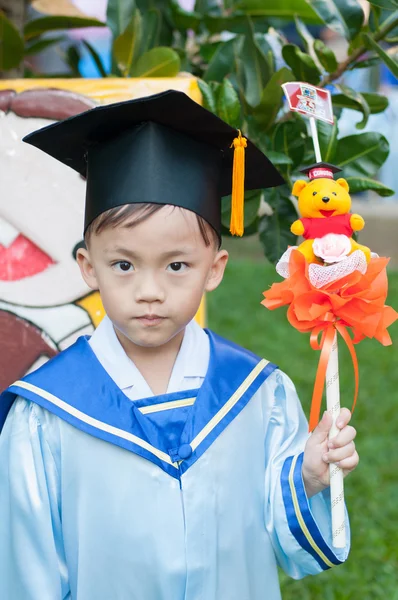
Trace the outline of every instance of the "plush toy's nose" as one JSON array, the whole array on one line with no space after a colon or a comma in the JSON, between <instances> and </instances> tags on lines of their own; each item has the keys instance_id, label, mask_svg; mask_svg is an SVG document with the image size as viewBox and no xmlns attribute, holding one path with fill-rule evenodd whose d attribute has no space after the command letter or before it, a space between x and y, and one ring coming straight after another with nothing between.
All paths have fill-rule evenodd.
<instances>
[{"instance_id":1,"label":"plush toy's nose","mask_svg":"<svg viewBox=\"0 0 398 600\"><path fill-rule=\"evenodd\" d=\"M322 198L322 200L324 203L328 203L330 199L330 198L325 196L325 197Z\"/></svg>"}]
</instances>

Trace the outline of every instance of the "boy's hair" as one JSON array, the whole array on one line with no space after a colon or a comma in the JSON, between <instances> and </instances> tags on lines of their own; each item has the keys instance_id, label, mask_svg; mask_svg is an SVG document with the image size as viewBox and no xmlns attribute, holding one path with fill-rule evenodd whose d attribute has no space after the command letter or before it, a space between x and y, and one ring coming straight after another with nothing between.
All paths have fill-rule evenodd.
<instances>
[{"instance_id":1,"label":"boy's hair","mask_svg":"<svg viewBox=\"0 0 398 600\"><path fill-rule=\"evenodd\" d=\"M132 204L128 204L110 209L99 215L88 227L83 238L87 247L90 238L93 234L97 234L110 227L116 227L129 220L133 217L135 217L131 222L125 225L127 227L133 227L141 223L166 205L160 204L136 203ZM221 245L220 239L214 228L203 218L200 215L196 215L200 233L204 242L207 247L213 244L218 250ZM172 207L176 209L182 207Z\"/></svg>"}]
</instances>

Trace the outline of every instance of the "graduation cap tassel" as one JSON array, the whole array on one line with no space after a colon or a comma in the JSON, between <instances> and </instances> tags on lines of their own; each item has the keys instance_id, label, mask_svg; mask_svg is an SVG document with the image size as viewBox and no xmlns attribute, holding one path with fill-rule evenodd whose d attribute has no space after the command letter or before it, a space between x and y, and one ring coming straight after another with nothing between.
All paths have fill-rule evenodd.
<instances>
[{"instance_id":1,"label":"graduation cap tassel","mask_svg":"<svg viewBox=\"0 0 398 600\"><path fill-rule=\"evenodd\" d=\"M244 188L245 166L245 149L247 146L247 141L245 137L243 137L240 130L238 130L239 134L233 141L230 148L234 147L233 169L232 190L231 210L230 231L232 235L242 236L244 231Z\"/></svg>"}]
</instances>

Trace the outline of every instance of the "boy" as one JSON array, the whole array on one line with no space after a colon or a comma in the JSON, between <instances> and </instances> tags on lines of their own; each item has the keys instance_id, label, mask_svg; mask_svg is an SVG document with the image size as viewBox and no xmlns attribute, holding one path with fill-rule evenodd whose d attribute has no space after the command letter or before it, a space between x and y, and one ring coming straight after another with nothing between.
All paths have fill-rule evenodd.
<instances>
[{"instance_id":1,"label":"boy","mask_svg":"<svg viewBox=\"0 0 398 600\"><path fill-rule=\"evenodd\" d=\"M9 600L276 600L280 598L276 562L295 578L318 572L344 561L349 550L332 551L328 495L328 461L337 461L348 472L357 464L349 411L341 411L340 432L329 450L327 437L332 418L327 414L307 442L307 426L292 383L274 365L200 327L193 320L203 293L214 290L222 280L228 254L220 248L220 197L231 192L232 150L228 149L237 132L182 94L171 91L148 98L99 108L31 134L27 140L87 176L85 231L86 248L79 249L77 259L83 278L91 288L100 290L107 316L90 339L85 338L12 387L0 399L5 424L0 440L0 597ZM266 158L248 141L246 152L246 188L280 185L281 177Z\"/></svg>"}]
</instances>

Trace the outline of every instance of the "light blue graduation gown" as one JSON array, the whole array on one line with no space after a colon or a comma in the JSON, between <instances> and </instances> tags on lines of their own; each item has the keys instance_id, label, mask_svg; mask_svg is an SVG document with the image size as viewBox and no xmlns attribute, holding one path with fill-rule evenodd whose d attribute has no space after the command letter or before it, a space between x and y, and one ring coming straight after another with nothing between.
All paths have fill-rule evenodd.
<instances>
[{"instance_id":1,"label":"light blue graduation gown","mask_svg":"<svg viewBox=\"0 0 398 600\"><path fill-rule=\"evenodd\" d=\"M323 571L346 560L348 549L332 550L329 494L327 490L307 500L301 474L302 452L308 435L306 421L291 381L271 364L208 331L210 342L210 367L201 388L131 402L107 374L84 338L20 382L16 382L0 398L0 425L5 422L0 438L0 599L11 600L279 600L278 564L295 579Z\"/></svg>"}]
</instances>

